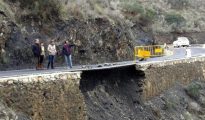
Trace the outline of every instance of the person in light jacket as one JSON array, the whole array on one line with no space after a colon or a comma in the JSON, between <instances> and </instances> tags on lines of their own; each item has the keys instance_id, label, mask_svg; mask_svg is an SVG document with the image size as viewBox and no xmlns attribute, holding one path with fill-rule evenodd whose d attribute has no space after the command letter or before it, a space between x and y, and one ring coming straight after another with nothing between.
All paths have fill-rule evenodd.
<instances>
[{"instance_id":1,"label":"person in light jacket","mask_svg":"<svg viewBox=\"0 0 205 120\"><path fill-rule=\"evenodd\" d=\"M41 49L40 60L40 68L43 69L43 63L45 55L45 50L44 43L42 41L40 45Z\"/></svg>"},{"instance_id":2,"label":"person in light jacket","mask_svg":"<svg viewBox=\"0 0 205 120\"><path fill-rule=\"evenodd\" d=\"M47 68L48 70L51 64L51 69L54 69L54 58L57 52L56 49L56 47L53 39L50 44L48 46L47 50L49 55L48 58L48 63Z\"/></svg>"}]
</instances>

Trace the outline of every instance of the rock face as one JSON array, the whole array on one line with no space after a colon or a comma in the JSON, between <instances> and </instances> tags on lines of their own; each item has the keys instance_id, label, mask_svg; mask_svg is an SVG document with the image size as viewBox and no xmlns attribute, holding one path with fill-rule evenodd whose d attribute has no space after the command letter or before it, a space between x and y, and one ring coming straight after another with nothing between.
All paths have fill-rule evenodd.
<instances>
[{"instance_id":1,"label":"rock face","mask_svg":"<svg viewBox=\"0 0 205 120\"><path fill-rule=\"evenodd\" d=\"M0 5L3 6L0 16L1 17L0 22L0 41L1 51L4 50L4 53L0 52L1 53L0 60L0 70L16 69L29 68L33 68L34 61L33 54L31 50L31 46L36 38L39 38L43 43L44 41L46 47L53 38L56 43L59 55L56 58L56 65L62 66L64 62L64 58L60 55L64 41L67 40L72 44L76 44L72 51L73 55L74 64L93 64L107 62L113 62L118 61L129 60L133 59L133 49L135 45L140 44L152 44L154 40L152 38L151 31L148 27L146 31L141 28L137 25L134 26L126 24L120 21L113 22L108 18L102 16L94 17L82 18L77 15L73 16L72 18L62 19L60 15L59 15L61 11L56 7L58 4L62 4L67 1L59 1L56 5L51 2L45 3L39 0L36 1L32 0L28 2L23 1L10 0L0 1ZM65 6L61 5L62 9L69 9ZM145 40L137 41L137 39L141 39L146 38ZM47 10L42 10L45 6ZM69 10L65 12L69 12L73 10ZM32 6L35 9L31 10ZM72 2L68 0L67 3ZM54 3L57 1L53 1Z\"/></svg>"},{"instance_id":2,"label":"rock face","mask_svg":"<svg viewBox=\"0 0 205 120\"><path fill-rule=\"evenodd\" d=\"M127 28L120 25L112 25L108 20L99 18L97 19L84 21L76 19L73 19L66 22L56 22L51 31L41 30L34 32L26 29L35 29L35 27L25 26L27 34L22 33L20 28L16 27L16 31L12 31L11 33L7 34L11 38L6 38L6 40L2 40L3 49L4 49L6 53L4 57L2 53L2 60L7 58L2 63L0 69L9 69L12 65L12 69L16 69L27 68L32 67L34 62L33 54L31 50L31 46L35 38L40 38L41 41L45 42L46 47L51 39L54 39L56 41L57 47L59 53L61 52L63 43L66 39L72 44L76 44L72 51L73 55L74 64L93 64L107 62L113 62L118 61L129 60L133 59L133 51L134 45L130 35L126 30ZM61 66L64 61L63 56L59 55L56 58L57 65ZM50 35L45 35L49 32ZM151 39L147 42L152 41Z\"/></svg>"},{"instance_id":3,"label":"rock face","mask_svg":"<svg viewBox=\"0 0 205 120\"><path fill-rule=\"evenodd\" d=\"M178 36L187 36L191 41L191 43L204 43L204 14L203 10L205 2L201 0L197 0L197 2L186 0L173 0L175 1L167 0L156 1L150 0L146 1L138 0L135 1L131 0L128 2L117 0L95 0L97 1L81 0L76 1L70 0L52 0L48 1L34 0L27 1L7 0L0 0L0 70L18 69L27 68L33 68L34 61L31 49L34 39L38 38L45 43L46 48L51 39L54 39L57 45L59 53L61 52L63 42L67 39L71 43L76 45L73 49L74 64L88 64L129 60L133 60L133 50L134 46L141 45L172 43ZM61 66L63 65L63 57L59 55L56 59L56 65ZM185 8L187 11L183 12Z\"/></svg>"}]
</instances>

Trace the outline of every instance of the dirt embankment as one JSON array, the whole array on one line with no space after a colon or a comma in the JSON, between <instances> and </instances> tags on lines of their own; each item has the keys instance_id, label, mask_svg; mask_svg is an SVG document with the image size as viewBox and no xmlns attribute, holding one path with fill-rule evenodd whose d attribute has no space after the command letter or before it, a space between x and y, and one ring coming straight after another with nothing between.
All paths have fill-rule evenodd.
<instances>
[{"instance_id":1,"label":"dirt embankment","mask_svg":"<svg viewBox=\"0 0 205 120\"><path fill-rule=\"evenodd\" d=\"M93 71L85 72L82 74L81 85L81 90L84 94L85 100L87 107L87 113L89 117L89 120L126 120L143 119L144 116L143 111L144 111L142 107L143 105L140 96L142 90L140 86L144 83L141 83L143 79L144 75L142 71L136 71L134 66L131 66L131 67L107 70L99 71ZM151 119L153 115L148 115L147 113L146 117ZM147 111L149 111L148 108Z\"/></svg>"}]
</instances>

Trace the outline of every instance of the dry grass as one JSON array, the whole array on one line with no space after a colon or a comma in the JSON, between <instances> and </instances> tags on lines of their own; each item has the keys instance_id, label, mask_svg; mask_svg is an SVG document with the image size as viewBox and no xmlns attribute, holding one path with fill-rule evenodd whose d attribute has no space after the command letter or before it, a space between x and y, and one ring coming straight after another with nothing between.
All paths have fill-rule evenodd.
<instances>
[{"instance_id":1,"label":"dry grass","mask_svg":"<svg viewBox=\"0 0 205 120\"><path fill-rule=\"evenodd\" d=\"M194 32L205 31L205 1L201 0L197 0L193 1L189 0L146 0L147 1L141 0L85 0L57 0L56 4L50 4L55 6L51 7L58 11L60 19L66 20L75 17L81 19L91 19L99 17L106 18L113 23L121 21L125 21L122 23L128 23L131 25L136 23L134 22L138 22L141 24L147 25L146 21L150 27L150 23L154 33L160 32L167 33L178 30L179 31ZM167 21L166 16L174 12L176 15L180 15L183 25L178 25L171 24ZM9 9L14 9L3 1L5 0L0 0L0 9L8 12L9 16L15 20L15 15L17 11ZM38 9L34 9L30 12L27 10L22 12L22 14L33 14L33 12L42 13L42 18L45 19L49 18L50 8L46 11L42 12ZM144 21L146 23L140 23ZM4 1L10 1L6 0ZM37 8L39 7L34 7Z\"/></svg>"},{"instance_id":2,"label":"dry grass","mask_svg":"<svg viewBox=\"0 0 205 120\"><path fill-rule=\"evenodd\" d=\"M11 20L15 21L15 15L10 6L2 0L0 0L0 11L3 11L6 15L7 17L11 18Z\"/></svg>"}]
</instances>

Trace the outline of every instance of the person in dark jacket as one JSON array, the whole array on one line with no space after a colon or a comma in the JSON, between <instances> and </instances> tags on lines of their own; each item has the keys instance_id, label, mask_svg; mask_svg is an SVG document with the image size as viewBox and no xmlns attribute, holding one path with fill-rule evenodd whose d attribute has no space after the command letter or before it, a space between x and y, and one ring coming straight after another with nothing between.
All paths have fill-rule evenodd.
<instances>
[{"instance_id":1,"label":"person in dark jacket","mask_svg":"<svg viewBox=\"0 0 205 120\"><path fill-rule=\"evenodd\" d=\"M70 45L68 41L65 41L63 46L62 53L64 55L66 64L68 65L68 68L72 68L72 62L71 49L74 45Z\"/></svg>"},{"instance_id":2,"label":"person in dark jacket","mask_svg":"<svg viewBox=\"0 0 205 120\"><path fill-rule=\"evenodd\" d=\"M40 68L40 60L41 52L41 48L39 39L37 39L36 38L35 43L36 44L32 45L32 49L34 56L36 60L36 70L39 70Z\"/></svg>"}]
</instances>

